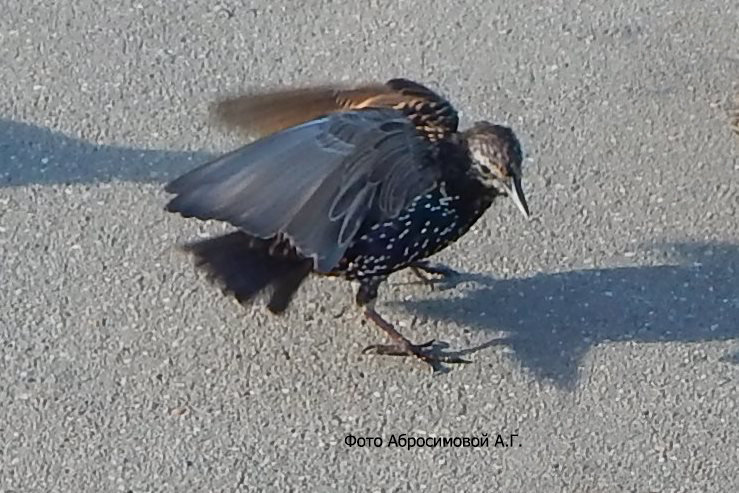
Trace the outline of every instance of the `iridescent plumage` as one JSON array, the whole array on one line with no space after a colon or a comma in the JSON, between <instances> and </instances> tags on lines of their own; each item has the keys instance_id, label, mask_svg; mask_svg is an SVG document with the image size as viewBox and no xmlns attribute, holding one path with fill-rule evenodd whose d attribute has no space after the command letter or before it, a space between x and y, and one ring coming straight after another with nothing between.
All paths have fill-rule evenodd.
<instances>
[{"instance_id":1,"label":"iridescent plumage","mask_svg":"<svg viewBox=\"0 0 739 493\"><path fill-rule=\"evenodd\" d=\"M524 214L529 215L521 184L521 148L514 134L508 127L481 122L459 133L457 113L449 102L426 87L404 79L394 79L386 83L350 88L326 86L247 95L224 100L214 108L219 120L262 137L257 140L201 166L166 185L166 190L175 195L166 208L187 217L225 221L239 229L235 233L186 245L186 249L194 253L198 263L242 302L247 302L263 291L272 291L268 306L274 313L284 310L305 277L311 273L343 277L361 284L355 299L367 316L394 339L394 344L370 346L381 354L412 354L426 361L463 362L458 358L434 356L426 345L413 345L374 310L377 289L391 273L409 267L416 272L441 273L423 260L463 236L499 195L510 195Z\"/></svg>"}]
</instances>

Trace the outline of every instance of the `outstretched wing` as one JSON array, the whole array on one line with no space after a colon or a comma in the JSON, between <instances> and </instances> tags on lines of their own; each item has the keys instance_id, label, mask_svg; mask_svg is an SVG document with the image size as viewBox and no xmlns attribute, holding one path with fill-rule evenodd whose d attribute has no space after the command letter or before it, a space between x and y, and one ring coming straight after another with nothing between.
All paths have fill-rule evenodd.
<instances>
[{"instance_id":1,"label":"outstretched wing","mask_svg":"<svg viewBox=\"0 0 739 493\"><path fill-rule=\"evenodd\" d=\"M280 131L211 161L169 183L164 190L177 195L167 205L168 211L205 220L212 219L225 221L259 238L285 237L304 257L313 257L316 270L327 273L337 264L371 210L373 220L395 217L418 195L430 190L436 184L440 171L431 154L431 144L419 136L413 124L397 110L376 108L335 113Z\"/></svg>"},{"instance_id":2,"label":"outstretched wing","mask_svg":"<svg viewBox=\"0 0 739 493\"><path fill-rule=\"evenodd\" d=\"M457 131L458 117L456 110L447 100L427 87L413 81L397 78L382 84L368 84L356 87L344 87L337 85L327 85L247 94L222 100L213 107L216 118L227 125L263 136L333 113L373 107L380 108L384 107L397 109L410 119L421 133L431 140L437 140Z\"/></svg>"}]
</instances>

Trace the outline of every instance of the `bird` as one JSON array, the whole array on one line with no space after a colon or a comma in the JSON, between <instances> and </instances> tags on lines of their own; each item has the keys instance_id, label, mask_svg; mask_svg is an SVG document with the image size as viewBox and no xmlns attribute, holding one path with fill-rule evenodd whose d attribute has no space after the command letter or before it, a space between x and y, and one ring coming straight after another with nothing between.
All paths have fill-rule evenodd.
<instances>
[{"instance_id":1,"label":"bird","mask_svg":"<svg viewBox=\"0 0 739 493\"><path fill-rule=\"evenodd\" d=\"M248 92L218 100L211 108L216 121L257 138L199 166L165 184L164 190L173 196L164 208L185 218L220 221L235 229L217 236L185 243L179 247L194 257L196 268L205 271L209 279L245 306L264 294L268 299L265 307L274 314L283 314L304 281L311 275L341 278L357 286L353 301L365 317L383 331L391 342L366 346L362 353L415 357L435 368L441 363L470 363L459 356L434 352L435 339L418 345L404 336L375 309L379 290L391 274L407 268L426 282L429 275L453 276L456 271L428 259L466 234L498 196L508 196L527 220L531 217L522 185L522 148L511 127L481 120L460 131L458 111L443 95L418 82L398 77L383 83L305 85Z\"/></svg>"}]
</instances>

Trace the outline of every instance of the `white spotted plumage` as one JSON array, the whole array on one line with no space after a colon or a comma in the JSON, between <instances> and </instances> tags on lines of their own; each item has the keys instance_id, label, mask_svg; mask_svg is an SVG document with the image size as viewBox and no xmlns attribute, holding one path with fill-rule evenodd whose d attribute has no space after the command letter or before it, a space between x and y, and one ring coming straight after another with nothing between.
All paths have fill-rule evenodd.
<instances>
[{"instance_id":1,"label":"white spotted plumage","mask_svg":"<svg viewBox=\"0 0 739 493\"><path fill-rule=\"evenodd\" d=\"M437 188L435 191L419 196L412 200L408 207L394 218L365 228L351 244L346 254L353 260L347 263L344 272L347 277L359 279L376 276L385 276L394 271L406 267L416 260L433 254L445 247L466 231L467 225L459 222L460 195L447 195L445 189ZM355 252L362 252L361 256L352 257Z\"/></svg>"}]
</instances>

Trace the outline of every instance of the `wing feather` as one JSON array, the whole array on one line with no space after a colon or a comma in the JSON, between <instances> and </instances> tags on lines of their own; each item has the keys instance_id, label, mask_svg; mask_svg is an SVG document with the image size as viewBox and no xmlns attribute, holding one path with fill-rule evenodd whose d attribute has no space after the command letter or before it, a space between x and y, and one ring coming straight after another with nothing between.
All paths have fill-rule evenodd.
<instances>
[{"instance_id":1,"label":"wing feather","mask_svg":"<svg viewBox=\"0 0 739 493\"><path fill-rule=\"evenodd\" d=\"M399 112L392 109L366 109L337 113L280 131L209 162L168 184L164 189L177 195L168 203L167 210L191 217L225 221L252 235L265 239L280 235L287 238L302 255L313 258L316 270L327 273L336 265L370 211L380 211L379 217L373 216L373 221L393 217L418 194L424 193L434 185L440 171L430 152L431 144L419 136L412 123Z\"/></svg>"},{"instance_id":2,"label":"wing feather","mask_svg":"<svg viewBox=\"0 0 739 493\"><path fill-rule=\"evenodd\" d=\"M336 112L349 111L365 108L392 108L400 110L413 121L417 128L431 135L453 133L457 131L458 119L456 110L446 99L423 85L406 79L396 78L383 83L369 83L353 87L338 85L326 85L298 88L285 88L261 92L257 91L223 99L215 104L212 110L214 118L227 126L258 135L263 136Z\"/></svg>"},{"instance_id":3,"label":"wing feather","mask_svg":"<svg viewBox=\"0 0 739 493\"><path fill-rule=\"evenodd\" d=\"M361 108L364 101L381 94L391 93L391 89L383 84L367 84L354 88L345 87L338 85L326 85L302 88L282 89L261 92L257 91L223 99L215 104L212 111L216 119L230 127L264 136L338 111Z\"/></svg>"}]
</instances>

